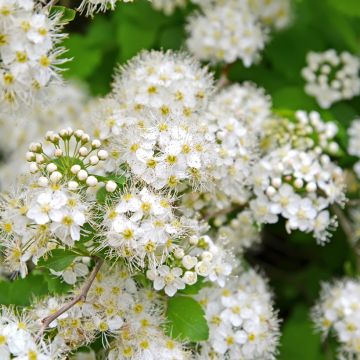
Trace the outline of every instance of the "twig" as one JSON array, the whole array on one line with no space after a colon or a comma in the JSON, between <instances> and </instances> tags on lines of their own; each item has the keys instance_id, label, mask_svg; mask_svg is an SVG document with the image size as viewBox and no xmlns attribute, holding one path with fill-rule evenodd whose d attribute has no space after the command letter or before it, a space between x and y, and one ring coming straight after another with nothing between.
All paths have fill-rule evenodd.
<instances>
[{"instance_id":1,"label":"twig","mask_svg":"<svg viewBox=\"0 0 360 360\"><path fill-rule=\"evenodd\" d=\"M353 240L354 236L354 233L353 228L351 224L348 220L343 212L337 205L333 205L331 208L336 216L337 216L338 220L343 231L349 240Z\"/></svg>"},{"instance_id":2,"label":"twig","mask_svg":"<svg viewBox=\"0 0 360 360\"><path fill-rule=\"evenodd\" d=\"M39 338L51 323L56 319L75 305L81 301L85 301L88 293L103 263L103 259L98 258L97 262L90 275L86 281L79 295L75 296L71 301L63 306L53 314L50 315L41 320L42 326L39 332L38 337Z\"/></svg>"},{"instance_id":3,"label":"twig","mask_svg":"<svg viewBox=\"0 0 360 360\"><path fill-rule=\"evenodd\" d=\"M228 75L231 68L234 64L234 62L228 64L222 69L220 77L216 85L217 88L220 89L224 87L230 83L229 78L228 80Z\"/></svg>"}]
</instances>

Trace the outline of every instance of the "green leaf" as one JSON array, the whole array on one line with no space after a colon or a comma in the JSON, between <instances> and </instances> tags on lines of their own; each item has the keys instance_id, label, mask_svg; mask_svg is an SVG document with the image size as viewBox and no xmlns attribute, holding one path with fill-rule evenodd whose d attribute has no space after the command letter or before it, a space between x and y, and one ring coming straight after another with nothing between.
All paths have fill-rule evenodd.
<instances>
[{"instance_id":1,"label":"green leaf","mask_svg":"<svg viewBox=\"0 0 360 360\"><path fill-rule=\"evenodd\" d=\"M60 279L60 278L53 275L49 272L44 272L43 275L46 282L47 282L49 293L55 295L59 295L68 293L72 287L72 286L66 283Z\"/></svg>"},{"instance_id":2,"label":"green leaf","mask_svg":"<svg viewBox=\"0 0 360 360\"><path fill-rule=\"evenodd\" d=\"M359 0L328 0L329 3L333 8L342 13L349 16L360 16L360 5Z\"/></svg>"},{"instance_id":3,"label":"green leaf","mask_svg":"<svg viewBox=\"0 0 360 360\"><path fill-rule=\"evenodd\" d=\"M43 276L30 274L24 279L20 279L10 282L0 282L0 304L9 305L28 306L31 302L34 297L40 297L46 295L48 291L48 288Z\"/></svg>"},{"instance_id":4,"label":"green leaf","mask_svg":"<svg viewBox=\"0 0 360 360\"><path fill-rule=\"evenodd\" d=\"M175 339L185 340L194 342L207 340L209 335L209 331L204 311L199 303L190 297L182 296L176 296L168 300L168 304L166 314L168 322L166 332Z\"/></svg>"},{"instance_id":5,"label":"green leaf","mask_svg":"<svg viewBox=\"0 0 360 360\"><path fill-rule=\"evenodd\" d=\"M63 67L67 69L67 71L63 73L68 77L73 77L84 80L94 72L96 68L101 62L102 55L101 48L92 43L91 38L77 34L72 34L71 36L63 41L63 44L68 50L65 55L68 58L72 58L72 61L66 62Z\"/></svg>"},{"instance_id":6,"label":"green leaf","mask_svg":"<svg viewBox=\"0 0 360 360\"><path fill-rule=\"evenodd\" d=\"M320 335L315 333L313 325L309 317L309 309L302 305L297 305L289 318L285 323L283 327L281 343L281 348L279 360L320 360L324 359L321 349L321 340ZM299 346L299 344L306 344L306 346Z\"/></svg>"},{"instance_id":7,"label":"green leaf","mask_svg":"<svg viewBox=\"0 0 360 360\"><path fill-rule=\"evenodd\" d=\"M67 23L73 20L75 20L74 19L76 15L76 11L72 9L62 6L52 6L50 10L50 16L55 15L60 17L60 22L63 23Z\"/></svg>"},{"instance_id":8,"label":"green leaf","mask_svg":"<svg viewBox=\"0 0 360 360\"><path fill-rule=\"evenodd\" d=\"M145 28L135 23L125 20L119 24L117 33L118 39L119 44L121 48L121 52L120 57L123 62L129 59L135 55L143 49L151 48L155 41L157 30L156 28Z\"/></svg>"},{"instance_id":9,"label":"green leaf","mask_svg":"<svg viewBox=\"0 0 360 360\"><path fill-rule=\"evenodd\" d=\"M310 97L306 95L303 89L299 87L293 86L288 86L281 89L275 92L272 99L274 108L286 109L297 110L314 110L318 108L317 104L314 98Z\"/></svg>"},{"instance_id":10,"label":"green leaf","mask_svg":"<svg viewBox=\"0 0 360 360\"><path fill-rule=\"evenodd\" d=\"M80 256L79 255L69 250L58 249L54 249L56 250L53 250L48 254L46 259L42 258L39 260L38 265L41 266L51 269L55 271L61 271L65 269L72 264L76 257Z\"/></svg>"}]
</instances>

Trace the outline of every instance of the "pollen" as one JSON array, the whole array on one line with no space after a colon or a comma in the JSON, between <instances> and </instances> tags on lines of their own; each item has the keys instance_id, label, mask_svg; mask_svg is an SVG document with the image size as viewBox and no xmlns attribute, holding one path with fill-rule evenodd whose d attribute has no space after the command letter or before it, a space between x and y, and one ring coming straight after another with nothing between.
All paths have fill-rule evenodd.
<instances>
[{"instance_id":1,"label":"pollen","mask_svg":"<svg viewBox=\"0 0 360 360\"><path fill-rule=\"evenodd\" d=\"M28 58L26 53L24 52L19 51L17 52L16 53L16 58L19 63L23 63L27 62Z\"/></svg>"},{"instance_id":2,"label":"pollen","mask_svg":"<svg viewBox=\"0 0 360 360\"><path fill-rule=\"evenodd\" d=\"M71 216L67 215L65 216L64 216L62 220L62 224L66 226L72 226L74 224L74 220Z\"/></svg>"},{"instance_id":3,"label":"pollen","mask_svg":"<svg viewBox=\"0 0 360 360\"><path fill-rule=\"evenodd\" d=\"M148 89L148 93L151 94L156 94L157 92L157 88L154 86L150 86Z\"/></svg>"}]
</instances>

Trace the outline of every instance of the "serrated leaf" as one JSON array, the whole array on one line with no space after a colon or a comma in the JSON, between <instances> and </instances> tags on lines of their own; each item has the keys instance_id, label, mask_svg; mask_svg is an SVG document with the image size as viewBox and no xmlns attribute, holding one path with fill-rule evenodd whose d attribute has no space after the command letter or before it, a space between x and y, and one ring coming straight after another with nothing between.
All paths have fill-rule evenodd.
<instances>
[{"instance_id":1,"label":"serrated leaf","mask_svg":"<svg viewBox=\"0 0 360 360\"><path fill-rule=\"evenodd\" d=\"M76 11L72 9L62 6L52 6L50 10L50 15L55 15L60 17L60 22L63 23L67 23L73 20L75 20L74 19L76 15Z\"/></svg>"},{"instance_id":2,"label":"serrated leaf","mask_svg":"<svg viewBox=\"0 0 360 360\"><path fill-rule=\"evenodd\" d=\"M209 330L204 311L199 303L191 297L181 296L177 296L168 300L168 304L166 314L168 322L166 330L167 334L168 334L175 339L179 339L194 342L207 340L209 335Z\"/></svg>"},{"instance_id":3,"label":"serrated leaf","mask_svg":"<svg viewBox=\"0 0 360 360\"><path fill-rule=\"evenodd\" d=\"M79 255L69 250L58 249L54 249L56 250L53 250L48 254L46 260L45 258L41 258L38 263L38 266L43 266L47 268L51 269L55 271L61 271L65 269L72 264L76 257L80 256Z\"/></svg>"}]
</instances>

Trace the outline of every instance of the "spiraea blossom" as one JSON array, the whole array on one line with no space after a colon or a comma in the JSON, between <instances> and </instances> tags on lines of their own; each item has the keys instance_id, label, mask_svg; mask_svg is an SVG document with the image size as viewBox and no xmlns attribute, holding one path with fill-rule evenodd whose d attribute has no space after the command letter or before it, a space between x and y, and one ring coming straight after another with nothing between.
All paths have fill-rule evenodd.
<instances>
[{"instance_id":1,"label":"spiraea blossom","mask_svg":"<svg viewBox=\"0 0 360 360\"><path fill-rule=\"evenodd\" d=\"M35 262L46 253L60 245L65 246L73 246L75 242L80 240L80 234L85 223L91 223L92 217L90 209L92 205L91 197L86 196L86 191L90 188L96 187L101 179L89 172L100 162L107 158L107 151L100 149L101 143L98 139L91 141L89 136L81 130L74 131L70 128L62 129L59 133L47 132L46 139L52 146L51 150L46 150L41 143L34 143L30 145L29 150L26 156L30 164L30 171L33 175L16 193L3 195L1 203L1 217L0 221L1 235L5 249L6 261L12 271L19 271L23 278L27 272L26 262L31 259ZM105 188L109 191L114 191L117 185L113 180L105 181Z\"/></svg>"},{"instance_id":2,"label":"spiraea blossom","mask_svg":"<svg viewBox=\"0 0 360 360\"><path fill-rule=\"evenodd\" d=\"M347 52L337 53L335 50L331 49L321 53L313 52L309 52L307 56L307 65L302 71L302 75L306 81L305 92L309 95L315 97L321 108L329 108L332 104L341 100L348 100L360 94L360 79L359 75L360 67L360 61L358 57Z\"/></svg>"},{"instance_id":3,"label":"spiraea blossom","mask_svg":"<svg viewBox=\"0 0 360 360\"><path fill-rule=\"evenodd\" d=\"M60 33L59 16L49 16L48 10L37 1L9 1L1 0L0 5L0 103L2 112L11 104L31 103L51 81L59 79L57 65L63 62L59 57L65 50L57 45L65 35Z\"/></svg>"},{"instance_id":4,"label":"spiraea blossom","mask_svg":"<svg viewBox=\"0 0 360 360\"><path fill-rule=\"evenodd\" d=\"M117 266L112 268L105 267L97 276L93 285L89 291L85 302L77 304L57 319L55 324L48 331L54 333L53 345L71 350L80 344L86 344L98 337L102 337L107 359L111 360L120 358L138 360L143 360L159 358L164 359L188 359L187 354L183 345L167 337L163 332L162 327L165 322L163 301L150 289L140 287L128 273L126 269ZM33 318L41 319L60 308L66 299L55 300L54 298L49 298L37 304L31 312Z\"/></svg>"},{"instance_id":5,"label":"spiraea blossom","mask_svg":"<svg viewBox=\"0 0 360 360\"><path fill-rule=\"evenodd\" d=\"M170 114L179 114L189 118L194 113L198 113L206 107L213 88L213 81L212 76L205 67L201 67L200 63L185 53L177 52L144 51L135 57L124 66L119 69L113 85L115 100L124 107L138 111L145 109L150 110L165 117Z\"/></svg>"},{"instance_id":6,"label":"spiraea blossom","mask_svg":"<svg viewBox=\"0 0 360 360\"><path fill-rule=\"evenodd\" d=\"M259 359L275 359L279 336L279 325L276 313L273 309L272 302L266 283L258 274L251 270L244 273L237 278L227 283L224 289L203 289L198 296L200 303L204 306L210 330L209 340L202 345L198 359L225 359L229 360L242 359L254 360Z\"/></svg>"},{"instance_id":7,"label":"spiraea blossom","mask_svg":"<svg viewBox=\"0 0 360 360\"><path fill-rule=\"evenodd\" d=\"M215 62L220 62L231 63L239 59L243 60L244 65L248 67L254 63L258 57L260 52L264 47L267 39L267 35L258 19L257 15L253 13L247 1L235 0L231 0L219 4L215 3L204 7L202 12L190 16L188 20L187 29L189 36L187 40L187 45L191 53L201 60L209 60Z\"/></svg>"},{"instance_id":8,"label":"spiraea blossom","mask_svg":"<svg viewBox=\"0 0 360 360\"><path fill-rule=\"evenodd\" d=\"M335 335L340 345L340 350L339 359L358 359L360 352L360 284L358 279L343 279L331 284L327 283L323 285L319 301L313 309L313 319L317 328L322 334L325 339L328 336Z\"/></svg>"},{"instance_id":9,"label":"spiraea blossom","mask_svg":"<svg viewBox=\"0 0 360 360\"><path fill-rule=\"evenodd\" d=\"M352 123L348 130L349 139L348 150L349 154L357 157L360 158L360 119L355 119ZM354 166L354 170L358 177L360 178L360 161L357 161Z\"/></svg>"},{"instance_id":10,"label":"spiraea blossom","mask_svg":"<svg viewBox=\"0 0 360 360\"><path fill-rule=\"evenodd\" d=\"M258 223L274 223L278 221L279 214L287 220L286 227L289 232L296 229L306 232L312 232L319 242L325 241L330 234L328 230L336 225L336 221L331 215L328 209L330 205L336 203L341 204L345 201L344 188L344 178L342 169L332 162L326 151L339 149L332 149L333 138L337 131L335 124L329 123L325 124L321 119L318 113L297 112L295 118L299 126L290 123L293 131L288 133L289 138L286 144L278 143L274 135L273 149L267 152L253 168L253 188L256 198L249 203L254 217ZM276 124L275 134L280 129ZM302 137L293 135L302 133Z\"/></svg>"},{"instance_id":11,"label":"spiraea blossom","mask_svg":"<svg viewBox=\"0 0 360 360\"><path fill-rule=\"evenodd\" d=\"M17 313L12 309L2 307L0 315L0 337L1 341L0 352L1 359L31 359L52 360L61 359L61 351L52 347L42 339L38 339L37 336L38 327L31 317L24 314Z\"/></svg>"},{"instance_id":12,"label":"spiraea blossom","mask_svg":"<svg viewBox=\"0 0 360 360\"><path fill-rule=\"evenodd\" d=\"M65 126L69 126L77 128L81 125L81 114L83 114L87 101L87 95L85 90L77 84L69 83L58 84L52 83L46 88L46 95L40 102L36 101L30 106L20 106L14 113L0 114L0 150L4 156L0 165L0 186L2 189L11 188L13 183L14 178L25 173L27 169L27 164L23 161L24 154L27 150L29 143L41 140L48 129L60 130ZM10 132L13 136L7 136Z\"/></svg>"}]
</instances>

